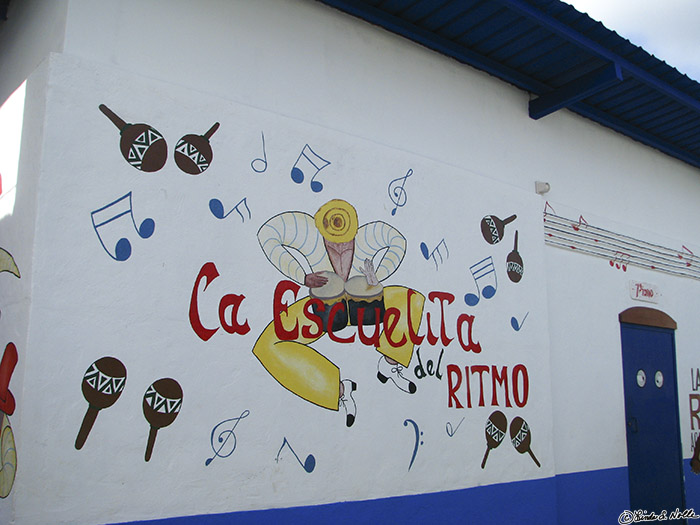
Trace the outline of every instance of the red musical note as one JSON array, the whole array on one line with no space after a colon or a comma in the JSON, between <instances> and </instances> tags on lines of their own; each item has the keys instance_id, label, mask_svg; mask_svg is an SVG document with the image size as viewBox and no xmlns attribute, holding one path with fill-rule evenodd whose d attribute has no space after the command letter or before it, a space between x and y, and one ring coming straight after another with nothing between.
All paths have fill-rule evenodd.
<instances>
[{"instance_id":1,"label":"red musical note","mask_svg":"<svg viewBox=\"0 0 700 525\"><path fill-rule=\"evenodd\" d=\"M551 210L551 214L556 215L555 211L549 203L547 200L543 211L543 222L547 223L546 222L547 220L546 218L548 214L547 210L548 208ZM549 232L547 232L548 236L552 238L553 234Z\"/></svg>"},{"instance_id":2,"label":"red musical note","mask_svg":"<svg viewBox=\"0 0 700 525\"><path fill-rule=\"evenodd\" d=\"M614 258L609 261L610 267L614 266L618 269L622 269L625 273L630 260L630 255L624 252L616 251Z\"/></svg>"},{"instance_id":3,"label":"red musical note","mask_svg":"<svg viewBox=\"0 0 700 525\"><path fill-rule=\"evenodd\" d=\"M690 267L692 265L692 261L694 257L694 253L690 250L684 245L681 248L690 254L690 256L687 260L689 261L687 262L686 263L686 267ZM686 259L686 257L684 257L682 253L678 253L678 257L682 260Z\"/></svg>"},{"instance_id":4,"label":"red musical note","mask_svg":"<svg viewBox=\"0 0 700 525\"><path fill-rule=\"evenodd\" d=\"M545 218L545 223L546 221L546 217L548 214L547 209L548 207L551 211L551 214L556 215L556 213L555 211L549 203L550 202L546 201L543 213Z\"/></svg>"},{"instance_id":5,"label":"red musical note","mask_svg":"<svg viewBox=\"0 0 700 525\"><path fill-rule=\"evenodd\" d=\"M588 224L588 223L582 215L580 215L578 222L578 224L572 224L572 228L576 231L578 232L582 226L587 228Z\"/></svg>"}]
</instances>

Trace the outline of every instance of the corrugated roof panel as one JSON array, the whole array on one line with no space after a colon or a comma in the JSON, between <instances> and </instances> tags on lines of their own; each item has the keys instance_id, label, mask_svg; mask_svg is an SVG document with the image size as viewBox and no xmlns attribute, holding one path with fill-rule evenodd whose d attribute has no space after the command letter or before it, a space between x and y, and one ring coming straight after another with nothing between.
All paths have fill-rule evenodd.
<instances>
[{"instance_id":1,"label":"corrugated roof panel","mask_svg":"<svg viewBox=\"0 0 700 525\"><path fill-rule=\"evenodd\" d=\"M538 103L534 118L539 118L563 106L575 112L700 168L700 85L665 63L571 6L558 0L319 0L420 43L425 46L481 69L537 96L555 93L557 98L549 97ZM623 81L610 73L621 70ZM556 90L561 87L567 90L559 94Z\"/></svg>"},{"instance_id":2,"label":"corrugated roof panel","mask_svg":"<svg viewBox=\"0 0 700 525\"><path fill-rule=\"evenodd\" d=\"M445 1L431 0L420 0L413 3L413 4L397 13L406 21L417 24L437 11L440 7L446 3Z\"/></svg>"},{"instance_id":3,"label":"corrugated roof panel","mask_svg":"<svg viewBox=\"0 0 700 525\"><path fill-rule=\"evenodd\" d=\"M641 124L646 124L650 127L659 127L668 123L669 122L685 118L690 118L693 114L687 108L670 102L667 102L654 111L650 111L646 116L647 120Z\"/></svg>"},{"instance_id":4,"label":"corrugated roof panel","mask_svg":"<svg viewBox=\"0 0 700 525\"><path fill-rule=\"evenodd\" d=\"M571 45L564 44L555 47L537 60L528 65L527 70L529 74L535 76L555 88L565 84L561 80L560 76L563 69L562 64L574 66L586 61L587 56Z\"/></svg>"},{"instance_id":5,"label":"corrugated roof panel","mask_svg":"<svg viewBox=\"0 0 700 525\"><path fill-rule=\"evenodd\" d=\"M475 3L473 7L451 23L440 29L440 34L444 34L446 37L460 41L472 30L481 26L497 12L503 9L499 3ZM463 43L468 45L468 41Z\"/></svg>"},{"instance_id":6,"label":"corrugated roof panel","mask_svg":"<svg viewBox=\"0 0 700 525\"><path fill-rule=\"evenodd\" d=\"M466 16L470 11L477 6L471 5L467 2L455 1L454 0L444 5L435 13L426 18L422 22L422 26L428 30L440 33L443 28L452 24L457 20Z\"/></svg>"},{"instance_id":7,"label":"corrugated roof panel","mask_svg":"<svg viewBox=\"0 0 700 525\"><path fill-rule=\"evenodd\" d=\"M563 85L578 79L587 74L597 70L608 63L598 58L587 57L578 57L578 62L571 62L566 64L567 68L556 71L552 70L552 76L547 76L543 77L543 82L550 86L555 87Z\"/></svg>"}]
</instances>

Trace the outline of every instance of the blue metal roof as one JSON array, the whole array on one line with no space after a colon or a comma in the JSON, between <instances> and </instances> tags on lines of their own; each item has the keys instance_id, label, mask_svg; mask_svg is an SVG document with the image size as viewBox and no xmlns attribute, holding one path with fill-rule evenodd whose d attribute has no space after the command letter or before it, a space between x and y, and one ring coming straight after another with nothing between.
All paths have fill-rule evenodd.
<instances>
[{"instance_id":1,"label":"blue metal roof","mask_svg":"<svg viewBox=\"0 0 700 525\"><path fill-rule=\"evenodd\" d=\"M556 110L566 108L695 166L700 168L700 84L568 4L557 0L318 0L403 36L434 50L489 73L533 94L528 110L532 118L539 119Z\"/></svg>"}]
</instances>

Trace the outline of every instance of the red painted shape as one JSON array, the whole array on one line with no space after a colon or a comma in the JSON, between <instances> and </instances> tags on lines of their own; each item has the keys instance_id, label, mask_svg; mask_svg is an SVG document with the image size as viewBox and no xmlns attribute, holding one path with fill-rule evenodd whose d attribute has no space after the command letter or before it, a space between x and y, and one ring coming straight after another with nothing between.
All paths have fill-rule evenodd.
<instances>
[{"instance_id":1,"label":"red painted shape","mask_svg":"<svg viewBox=\"0 0 700 525\"><path fill-rule=\"evenodd\" d=\"M0 410L8 415L12 415L15 410L15 399L9 389L9 382L18 360L18 354L14 343L8 343L5 349L0 365Z\"/></svg>"}]
</instances>

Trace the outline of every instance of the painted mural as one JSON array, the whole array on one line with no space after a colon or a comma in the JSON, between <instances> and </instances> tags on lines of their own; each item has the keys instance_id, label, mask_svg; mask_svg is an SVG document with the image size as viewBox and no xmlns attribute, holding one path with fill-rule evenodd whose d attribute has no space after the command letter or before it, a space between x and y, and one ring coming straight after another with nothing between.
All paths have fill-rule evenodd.
<instances>
[{"instance_id":1,"label":"painted mural","mask_svg":"<svg viewBox=\"0 0 700 525\"><path fill-rule=\"evenodd\" d=\"M535 196L431 159L430 152L405 152L243 105L182 91L173 99L155 100L143 79L116 93L104 79L76 70L69 85L55 87L82 110L57 107L53 118L64 121L67 136L87 119L94 131L80 146L85 157L70 152L55 157L54 172L75 177L83 189L58 188L70 229L57 220L44 223L42 243L58 257L70 252L71 267L57 264L51 296L58 298L60 310L38 311L36 323L49 322L53 328L33 340L37 347L73 349L67 362L54 352L32 366L49 379L49 390L67 401L62 415L70 420L70 432L56 437L57 459L83 464L85 475L67 481L66 489L98 501L110 490L139 493L157 485L173 515L267 507L271 497L281 506L439 491L553 475L548 339L546 332L541 201ZM35 301L49 301L48 290L37 282ZM45 435L45 429L28 420L28 434ZM181 475L186 472L188 498L182 498ZM373 490L369 482L379 476L384 482ZM118 463L112 460L111 450L121 450ZM152 510L131 508L137 517ZM50 373L60 360L61 374Z\"/></svg>"},{"instance_id":2,"label":"painted mural","mask_svg":"<svg viewBox=\"0 0 700 525\"><path fill-rule=\"evenodd\" d=\"M13 487L17 470L17 452L15 440L9 417L14 414L16 407L15 397L9 387L11 379L19 358L16 345L11 342L6 345L0 360L0 498L8 497ZM6 272L18 278L22 277L13 256L6 250L0 247L0 273Z\"/></svg>"}]
</instances>

